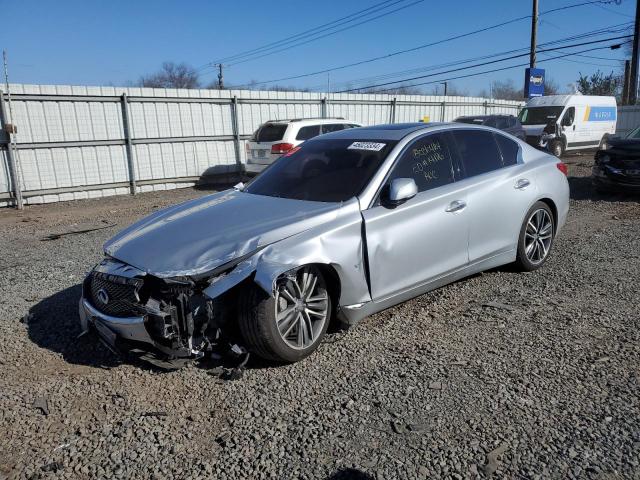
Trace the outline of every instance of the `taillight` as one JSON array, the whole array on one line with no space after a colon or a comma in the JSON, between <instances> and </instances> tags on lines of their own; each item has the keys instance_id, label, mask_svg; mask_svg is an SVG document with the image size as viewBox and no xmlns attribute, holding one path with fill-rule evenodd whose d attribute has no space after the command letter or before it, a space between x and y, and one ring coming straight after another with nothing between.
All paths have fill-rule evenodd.
<instances>
[{"instance_id":1,"label":"taillight","mask_svg":"<svg viewBox=\"0 0 640 480\"><path fill-rule=\"evenodd\" d=\"M271 153L274 154L283 154L288 152L295 147L293 146L295 145L288 143L278 143L271 146Z\"/></svg>"},{"instance_id":2,"label":"taillight","mask_svg":"<svg viewBox=\"0 0 640 480\"><path fill-rule=\"evenodd\" d=\"M568 174L568 168L566 164L562 162L558 162L556 165L556 166L566 177Z\"/></svg>"}]
</instances>

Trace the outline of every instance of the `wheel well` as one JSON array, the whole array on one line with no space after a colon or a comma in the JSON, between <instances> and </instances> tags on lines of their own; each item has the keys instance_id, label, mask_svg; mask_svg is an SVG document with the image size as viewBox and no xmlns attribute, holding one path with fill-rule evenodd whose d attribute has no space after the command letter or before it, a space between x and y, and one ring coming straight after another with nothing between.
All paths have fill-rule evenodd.
<instances>
[{"instance_id":1,"label":"wheel well","mask_svg":"<svg viewBox=\"0 0 640 480\"><path fill-rule=\"evenodd\" d=\"M341 289L341 285L339 275L333 266L328 264L311 264L320 270L325 279L333 308L333 313L335 313L339 304Z\"/></svg>"},{"instance_id":2,"label":"wheel well","mask_svg":"<svg viewBox=\"0 0 640 480\"><path fill-rule=\"evenodd\" d=\"M547 198L543 198L538 201L540 201L546 204L551 209L553 217L554 225L554 234L557 229L558 213L557 208L555 204L551 199Z\"/></svg>"}]
</instances>

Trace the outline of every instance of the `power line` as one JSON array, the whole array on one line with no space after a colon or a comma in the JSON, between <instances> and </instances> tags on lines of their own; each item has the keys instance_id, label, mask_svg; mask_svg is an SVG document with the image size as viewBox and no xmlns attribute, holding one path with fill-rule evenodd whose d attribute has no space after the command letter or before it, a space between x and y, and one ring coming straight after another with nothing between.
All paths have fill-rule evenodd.
<instances>
[{"instance_id":1,"label":"power line","mask_svg":"<svg viewBox=\"0 0 640 480\"><path fill-rule=\"evenodd\" d=\"M334 86L339 85L351 85L355 83L370 82L382 80L403 75L435 70L464 64L486 59L494 58L522 51L528 51L529 47L524 47L506 51L498 53L440 64L428 66L396 72L350 80L334 83ZM538 45L542 47L565 43L569 41L608 33L612 34L624 32L626 23L617 25L613 25L592 31L582 33L563 38L545 42ZM325 84L312 87L310 89L323 87ZM598 57L599 59L612 60L608 58Z\"/></svg>"},{"instance_id":2,"label":"power line","mask_svg":"<svg viewBox=\"0 0 640 480\"><path fill-rule=\"evenodd\" d=\"M353 17L363 14L368 15L402 2L407 0L385 0L369 7L346 16L299 33L265 45L244 51L234 55L224 57L214 62L229 62L239 58L248 56L277 47L285 43L289 43L309 34L315 35L322 32L350 22L354 21Z\"/></svg>"},{"instance_id":3,"label":"power line","mask_svg":"<svg viewBox=\"0 0 640 480\"><path fill-rule=\"evenodd\" d=\"M463 75L430 81L407 85L401 85L396 87L378 90L376 93L384 93L399 88L409 88L413 87L433 84L442 82L471 77L508 70L515 68L520 68L524 66L528 66L529 62L504 67ZM584 53L599 50L610 48L616 45L609 46L597 47L583 50L578 52L561 55L541 60L540 63L560 59L580 53Z\"/></svg>"},{"instance_id":4,"label":"power line","mask_svg":"<svg viewBox=\"0 0 640 480\"><path fill-rule=\"evenodd\" d=\"M461 67L442 72L407 78L399 80L361 87L343 90L336 93L346 93L359 90L375 88L392 84L415 80L447 73L451 73L465 69L478 67L501 62L529 55L528 53L524 53L514 55L501 59L493 60L470 66ZM538 50L538 53L542 53L552 51L556 51L565 48L570 48L616 40L630 38L630 34L624 36L614 37L605 39L597 40L564 46Z\"/></svg>"},{"instance_id":5,"label":"power line","mask_svg":"<svg viewBox=\"0 0 640 480\"><path fill-rule=\"evenodd\" d=\"M335 34L378 19L407 8L422 2L426 0L416 0L411 3L362 21L328 33L296 44L279 49L246 59L230 63L230 65L235 65L244 63L250 61L256 60L260 58L301 46L315 41Z\"/></svg>"},{"instance_id":6,"label":"power line","mask_svg":"<svg viewBox=\"0 0 640 480\"><path fill-rule=\"evenodd\" d=\"M259 82L256 83L260 85L304 78L353 67L369 63L403 54L412 52L478 34L531 18L531 15L525 15L482 28L436 41L427 43L406 49L397 51L387 54L338 66L307 73ZM558 11L565 10L582 6L600 3L610 3L614 0L595 0L565 6L541 12L540 16ZM237 86L241 88L249 85L249 83Z\"/></svg>"}]
</instances>

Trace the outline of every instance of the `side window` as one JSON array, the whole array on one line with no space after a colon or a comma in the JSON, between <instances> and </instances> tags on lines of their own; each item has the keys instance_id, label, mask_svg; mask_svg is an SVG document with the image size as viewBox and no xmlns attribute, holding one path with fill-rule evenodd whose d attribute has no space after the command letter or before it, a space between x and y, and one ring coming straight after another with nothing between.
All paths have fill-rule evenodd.
<instances>
[{"instance_id":1,"label":"side window","mask_svg":"<svg viewBox=\"0 0 640 480\"><path fill-rule=\"evenodd\" d=\"M575 117L575 108L573 107L569 107L566 111L563 117L561 124L564 126L569 126L573 125Z\"/></svg>"},{"instance_id":2,"label":"side window","mask_svg":"<svg viewBox=\"0 0 640 480\"><path fill-rule=\"evenodd\" d=\"M466 177L470 177L496 170L502 167L502 162L500 153L493 133L487 131L477 130L459 130L457 129L452 132L456 146L457 147Z\"/></svg>"},{"instance_id":3,"label":"side window","mask_svg":"<svg viewBox=\"0 0 640 480\"><path fill-rule=\"evenodd\" d=\"M500 150L502 154L503 166L509 166L517 164L518 157L519 147L517 143L503 135L497 134L496 133L495 137L499 146Z\"/></svg>"},{"instance_id":4,"label":"side window","mask_svg":"<svg viewBox=\"0 0 640 480\"><path fill-rule=\"evenodd\" d=\"M316 136L320 135L320 125L314 125L310 126L301 127L296 137L296 140L307 140Z\"/></svg>"},{"instance_id":5,"label":"side window","mask_svg":"<svg viewBox=\"0 0 640 480\"><path fill-rule=\"evenodd\" d=\"M453 172L451 152L445 135L435 133L418 139L408 146L404 153L400 157L391 174L389 180L397 178L414 178L419 192L424 191L448 184L453 182Z\"/></svg>"},{"instance_id":6,"label":"side window","mask_svg":"<svg viewBox=\"0 0 640 480\"><path fill-rule=\"evenodd\" d=\"M343 130L345 126L342 124L323 124L322 127L322 133L329 133L337 131Z\"/></svg>"}]
</instances>

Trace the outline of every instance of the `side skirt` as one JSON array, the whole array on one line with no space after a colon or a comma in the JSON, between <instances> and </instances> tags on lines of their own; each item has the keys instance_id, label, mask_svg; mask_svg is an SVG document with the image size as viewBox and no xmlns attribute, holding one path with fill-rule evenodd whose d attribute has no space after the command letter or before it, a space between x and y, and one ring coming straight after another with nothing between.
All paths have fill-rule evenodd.
<instances>
[{"instance_id":1,"label":"side skirt","mask_svg":"<svg viewBox=\"0 0 640 480\"><path fill-rule=\"evenodd\" d=\"M354 325L364 318L368 316L386 309L428 292L477 273L514 262L516 258L516 250L514 249L477 262L423 284L417 286L385 299L376 301L376 300L362 304L343 306L339 307L338 313L343 321L350 325Z\"/></svg>"}]
</instances>

